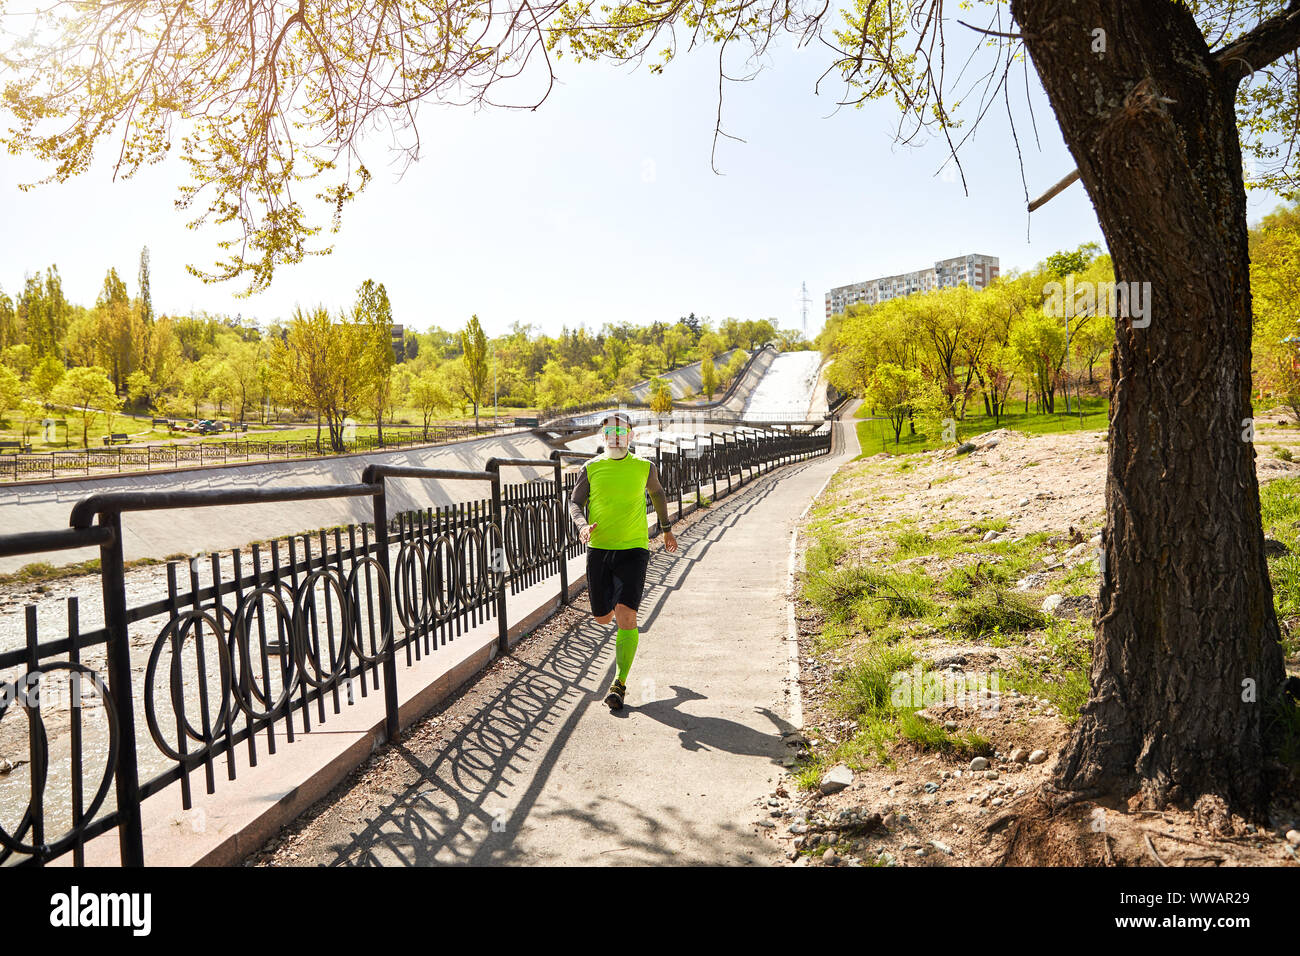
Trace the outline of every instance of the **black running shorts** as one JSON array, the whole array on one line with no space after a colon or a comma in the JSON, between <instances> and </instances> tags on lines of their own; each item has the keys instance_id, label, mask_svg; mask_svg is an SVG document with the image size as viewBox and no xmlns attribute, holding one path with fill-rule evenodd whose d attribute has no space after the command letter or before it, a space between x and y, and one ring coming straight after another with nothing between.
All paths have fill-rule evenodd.
<instances>
[{"instance_id":1,"label":"black running shorts","mask_svg":"<svg viewBox=\"0 0 1300 956\"><path fill-rule=\"evenodd\" d=\"M610 613L618 602L634 610L639 609L650 552L647 548L606 549L587 547L587 577L592 614L598 617Z\"/></svg>"}]
</instances>

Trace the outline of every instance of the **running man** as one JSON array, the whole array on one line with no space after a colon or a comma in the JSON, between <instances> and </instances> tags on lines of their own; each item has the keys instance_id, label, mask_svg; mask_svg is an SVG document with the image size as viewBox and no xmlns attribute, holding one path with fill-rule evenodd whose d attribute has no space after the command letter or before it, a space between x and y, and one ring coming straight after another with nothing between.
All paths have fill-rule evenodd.
<instances>
[{"instance_id":1,"label":"running man","mask_svg":"<svg viewBox=\"0 0 1300 956\"><path fill-rule=\"evenodd\" d=\"M649 558L649 537L645 511L645 496L648 492L663 533L665 550L675 552L678 546L667 511L667 501L653 462L631 453L633 425L628 415L615 412L607 417L601 430L607 451L586 462L570 497L569 514L580 531L581 540L587 544L587 578L592 613L597 622L604 625L614 618L617 624L616 651L617 675L604 702L613 710L621 710L626 694L626 679L639 642L637 615ZM588 524L582 508L585 503L592 523Z\"/></svg>"}]
</instances>

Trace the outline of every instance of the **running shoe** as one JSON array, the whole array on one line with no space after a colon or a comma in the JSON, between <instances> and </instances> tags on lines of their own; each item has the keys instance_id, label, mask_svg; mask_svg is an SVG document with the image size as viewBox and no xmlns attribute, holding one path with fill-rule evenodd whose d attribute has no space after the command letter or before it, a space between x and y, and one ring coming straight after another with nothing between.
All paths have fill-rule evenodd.
<instances>
[{"instance_id":1,"label":"running shoe","mask_svg":"<svg viewBox=\"0 0 1300 956\"><path fill-rule=\"evenodd\" d=\"M626 686L622 681L615 679L611 686L610 690L605 699L605 702L612 712L621 709L623 706L626 693Z\"/></svg>"}]
</instances>

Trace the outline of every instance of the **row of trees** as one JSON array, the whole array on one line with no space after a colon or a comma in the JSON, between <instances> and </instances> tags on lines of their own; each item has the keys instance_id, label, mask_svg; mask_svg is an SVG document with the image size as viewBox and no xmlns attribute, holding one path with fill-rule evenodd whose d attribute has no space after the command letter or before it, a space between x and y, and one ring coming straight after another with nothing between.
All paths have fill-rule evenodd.
<instances>
[{"instance_id":1,"label":"row of trees","mask_svg":"<svg viewBox=\"0 0 1300 956\"><path fill-rule=\"evenodd\" d=\"M650 400L672 404L662 372L702 359L705 393L711 397L744 365L746 351L771 340L786 348L809 348L799 332L778 331L773 320L726 320L717 327L691 314L675 323L607 323L595 334L580 326L550 337L517 320L506 334L489 340L476 315L462 330L394 333L394 314L384 284L366 279L351 306L333 314L324 306L298 310L290 319L260 327L239 317L155 315L150 296L148 249L141 253L137 294L133 297L115 268L109 270L95 305L87 308L68 303L57 267L27 278L16 301L0 291L0 413L27 438L54 406L79 415L83 444L99 415L111 415L125 408L173 417L203 417L205 408L217 417L270 420L289 415L315 421L330 446L341 450L345 420L359 417L376 423L380 435L401 409L415 415L427 434L434 420L449 413L478 413L497 391L502 406L545 407L583 404L609 397L632 400L631 386L648 378L656 381ZM70 391L97 396L93 407L74 400ZM65 376L82 368L71 385L59 390ZM731 350L728 363L713 362Z\"/></svg>"},{"instance_id":2,"label":"row of trees","mask_svg":"<svg viewBox=\"0 0 1300 956\"><path fill-rule=\"evenodd\" d=\"M1023 396L1024 408L1055 412L1062 397L1068 413L1085 385L1094 385L1115 338L1115 322L1092 292L1115 280L1111 259L1089 243L1073 251L1055 253L1032 271L1009 275L978 292L964 286L889 300L876 306L853 306L826 325L818 344L836 359L830 370L831 381L842 391L861 394L871 406L889 418L897 443L905 426L915 429L919 419L930 430L944 417L963 421L972 403L999 421L1009 402ZM1279 208L1250 231L1253 310L1252 381L1259 400L1285 403L1300 419L1300 320L1294 306L1300 299L1300 205ZM1054 281L1089 303L1067 318L1052 294Z\"/></svg>"},{"instance_id":3,"label":"row of trees","mask_svg":"<svg viewBox=\"0 0 1300 956\"><path fill-rule=\"evenodd\" d=\"M1067 413L1078 400L1084 382L1095 384L1098 365L1114 340L1114 317L1094 304L1079 309L1079 315L1054 307L1044 289L1051 283L1073 281L1075 289L1095 288L1114 279L1109 256L1099 254L1095 243L1070 252L1057 253L1031 272L1007 275L978 292L965 285L892 299L873 306L851 306L845 314L834 316L823 331L818 344L835 359L830 371L831 382L841 391L863 395L867 402L890 419L897 442L905 425L915 428L918 417L932 424L945 417L963 421L973 401L988 415L999 421L1011 401L1023 394L1024 406L1054 413L1063 397Z\"/></svg>"}]
</instances>

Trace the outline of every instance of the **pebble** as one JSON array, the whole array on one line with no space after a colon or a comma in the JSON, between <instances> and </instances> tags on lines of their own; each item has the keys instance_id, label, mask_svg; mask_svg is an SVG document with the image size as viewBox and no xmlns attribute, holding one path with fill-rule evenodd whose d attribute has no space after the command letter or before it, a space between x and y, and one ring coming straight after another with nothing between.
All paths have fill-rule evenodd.
<instances>
[{"instance_id":1,"label":"pebble","mask_svg":"<svg viewBox=\"0 0 1300 956\"><path fill-rule=\"evenodd\" d=\"M1286 833L1286 838L1289 844L1293 846L1300 846L1300 830L1292 829Z\"/></svg>"},{"instance_id":2,"label":"pebble","mask_svg":"<svg viewBox=\"0 0 1300 956\"><path fill-rule=\"evenodd\" d=\"M1050 594L1043 601L1040 608L1042 613L1050 615L1055 612L1062 602L1063 596L1059 594Z\"/></svg>"},{"instance_id":3,"label":"pebble","mask_svg":"<svg viewBox=\"0 0 1300 956\"><path fill-rule=\"evenodd\" d=\"M847 788L853 781L853 773L845 764L837 764L828 771L822 778L820 785L820 789L823 794L831 794Z\"/></svg>"},{"instance_id":4,"label":"pebble","mask_svg":"<svg viewBox=\"0 0 1300 956\"><path fill-rule=\"evenodd\" d=\"M992 806L999 807L1003 805L1005 801L1002 797L995 797L990 801Z\"/></svg>"},{"instance_id":5,"label":"pebble","mask_svg":"<svg viewBox=\"0 0 1300 956\"><path fill-rule=\"evenodd\" d=\"M936 840L931 840L930 845L944 854L951 856L953 851L945 844Z\"/></svg>"},{"instance_id":6,"label":"pebble","mask_svg":"<svg viewBox=\"0 0 1300 956\"><path fill-rule=\"evenodd\" d=\"M999 779L999 773L995 770L988 770L985 774L985 779L991 780L995 780Z\"/></svg>"},{"instance_id":7,"label":"pebble","mask_svg":"<svg viewBox=\"0 0 1300 956\"><path fill-rule=\"evenodd\" d=\"M1047 754L1044 750L1038 749L1029 754L1028 761L1029 764L1039 764L1045 762L1047 759Z\"/></svg>"},{"instance_id":8,"label":"pebble","mask_svg":"<svg viewBox=\"0 0 1300 956\"><path fill-rule=\"evenodd\" d=\"M1014 748L1010 754L1010 760L1014 763L1023 763L1027 762L1029 756L1029 752L1022 748Z\"/></svg>"},{"instance_id":9,"label":"pebble","mask_svg":"<svg viewBox=\"0 0 1300 956\"><path fill-rule=\"evenodd\" d=\"M838 854L834 848L830 848L823 854L822 859L824 865L833 866L839 862Z\"/></svg>"},{"instance_id":10,"label":"pebble","mask_svg":"<svg viewBox=\"0 0 1300 956\"><path fill-rule=\"evenodd\" d=\"M990 764L986 757L977 757L972 759L969 766L969 770L976 771L986 770Z\"/></svg>"}]
</instances>

